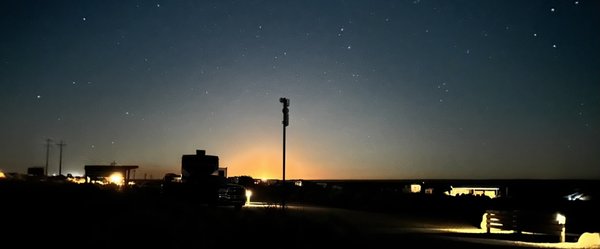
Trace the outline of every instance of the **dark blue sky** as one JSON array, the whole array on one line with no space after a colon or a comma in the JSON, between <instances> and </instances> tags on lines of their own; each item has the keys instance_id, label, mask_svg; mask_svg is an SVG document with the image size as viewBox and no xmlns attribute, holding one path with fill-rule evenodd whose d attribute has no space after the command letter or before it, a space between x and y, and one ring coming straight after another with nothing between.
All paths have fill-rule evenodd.
<instances>
[{"instance_id":1,"label":"dark blue sky","mask_svg":"<svg viewBox=\"0 0 600 249\"><path fill-rule=\"evenodd\" d=\"M86 164L140 164L140 171L158 176L165 172L178 172L181 155L192 153L198 148L219 156L231 175L278 178L281 174L281 105L277 99L284 96L291 99L288 139L288 178L600 178L600 31L600 1L442 1L417 0L411 1L3 1L0 5L0 115L0 170L24 172L27 167L45 165L44 138L66 141L64 164L67 172L80 173ZM51 148L50 173L58 171L58 148Z\"/></svg>"}]
</instances>

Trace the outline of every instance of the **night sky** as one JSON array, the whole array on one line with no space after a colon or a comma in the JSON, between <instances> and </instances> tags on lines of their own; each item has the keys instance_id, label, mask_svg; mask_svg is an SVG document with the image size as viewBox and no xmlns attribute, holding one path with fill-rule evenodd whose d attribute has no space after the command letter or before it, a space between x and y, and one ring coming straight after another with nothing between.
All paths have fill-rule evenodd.
<instances>
[{"instance_id":1,"label":"night sky","mask_svg":"<svg viewBox=\"0 0 600 249\"><path fill-rule=\"evenodd\" d=\"M0 8L0 171L24 173L28 167L45 165L45 139L65 140L63 173L81 174L85 164L110 164L139 165L138 177L145 173L156 178L167 172L180 172L181 154L193 154L197 148L220 157L221 166L229 167L229 175L250 175L256 178L281 178L282 107L279 97L291 98L288 138L287 178L322 179L413 178L600 178L600 1L321 1L181 1L1 1ZM58 173L58 145L50 150L50 173Z\"/></svg>"}]
</instances>

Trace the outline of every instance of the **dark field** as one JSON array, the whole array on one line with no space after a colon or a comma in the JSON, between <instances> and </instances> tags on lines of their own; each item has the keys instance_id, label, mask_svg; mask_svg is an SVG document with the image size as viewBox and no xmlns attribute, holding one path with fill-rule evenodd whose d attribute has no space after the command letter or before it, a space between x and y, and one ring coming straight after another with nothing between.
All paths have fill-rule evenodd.
<instances>
[{"instance_id":1,"label":"dark field","mask_svg":"<svg viewBox=\"0 0 600 249\"><path fill-rule=\"evenodd\" d=\"M223 248L239 247L262 248L350 248L363 247L372 248L392 246L396 248L487 248L536 247L536 243L516 243L512 241L535 242L553 242L553 238L529 235L472 233L478 227L481 216L477 211L491 204L481 200L434 199L404 199L404 207L393 210L374 203L370 206L361 202L341 208L323 204L319 207L309 203L291 203L285 211L272 205L254 204L237 211L230 207L213 207L194 202L193 198L185 199L166 196L152 188L135 188L124 190L85 185L50 183L0 182L1 208L1 236L3 245L13 245L1 248L29 248L57 246L61 248ZM576 238L575 234L568 236L568 241L574 242Z\"/></svg>"}]
</instances>

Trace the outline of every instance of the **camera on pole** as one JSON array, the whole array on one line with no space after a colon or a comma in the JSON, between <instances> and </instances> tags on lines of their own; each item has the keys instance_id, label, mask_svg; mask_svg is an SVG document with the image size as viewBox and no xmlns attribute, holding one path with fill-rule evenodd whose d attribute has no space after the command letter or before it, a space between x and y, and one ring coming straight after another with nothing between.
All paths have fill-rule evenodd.
<instances>
[{"instance_id":1,"label":"camera on pole","mask_svg":"<svg viewBox=\"0 0 600 249\"><path fill-rule=\"evenodd\" d=\"M283 110L282 108L283 115L283 119L282 124L285 126L289 126L289 110L290 100L287 98L280 98L280 100L279 100L283 105Z\"/></svg>"}]
</instances>

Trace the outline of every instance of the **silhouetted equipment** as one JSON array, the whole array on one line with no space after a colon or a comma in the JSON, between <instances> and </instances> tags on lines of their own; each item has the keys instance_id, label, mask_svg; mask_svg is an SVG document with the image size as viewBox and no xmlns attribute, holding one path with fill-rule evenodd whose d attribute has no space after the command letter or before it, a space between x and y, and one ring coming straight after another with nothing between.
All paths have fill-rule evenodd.
<instances>
[{"instance_id":1,"label":"silhouetted equipment","mask_svg":"<svg viewBox=\"0 0 600 249\"><path fill-rule=\"evenodd\" d=\"M289 124L289 110L290 100L287 98L283 98L283 97L278 100L283 104L283 110L282 108L283 116L283 122L282 120L283 128L283 167L282 188L282 208L285 208L285 201L286 197L285 188L286 184L285 183L286 161L286 128Z\"/></svg>"},{"instance_id":2,"label":"silhouetted equipment","mask_svg":"<svg viewBox=\"0 0 600 249\"><path fill-rule=\"evenodd\" d=\"M182 159L181 176L173 173L166 174L163 180L162 189L165 194L193 200L197 202L213 205L232 205L239 210L246 202L245 190L243 186L227 183L226 176L227 168L219 168L219 156L207 155L204 150L197 150L195 155L183 155Z\"/></svg>"},{"instance_id":3,"label":"silhouetted equipment","mask_svg":"<svg viewBox=\"0 0 600 249\"><path fill-rule=\"evenodd\" d=\"M286 128L289 124L289 110L290 100L287 98L280 98L279 102L283 104L283 110L282 108L283 115L283 119L282 123Z\"/></svg>"},{"instance_id":4,"label":"silhouetted equipment","mask_svg":"<svg viewBox=\"0 0 600 249\"><path fill-rule=\"evenodd\" d=\"M49 156L49 152L52 140L48 138L47 140L46 138L46 155L45 170L45 174L47 177L48 173L48 168Z\"/></svg>"},{"instance_id":5,"label":"silhouetted equipment","mask_svg":"<svg viewBox=\"0 0 600 249\"><path fill-rule=\"evenodd\" d=\"M62 159L63 151L63 147L67 145L61 140L60 143L56 144L58 145L60 149L59 156L59 170L58 175L62 175Z\"/></svg>"},{"instance_id":6,"label":"silhouetted equipment","mask_svg":"<svg viewBox=\"0 0 600 249\"><path fill-rule=\"evenodd\" d=\"M130 171L140 167L136 165L123 165L119 166L113 165L87 165L84 167L85 171L86 182L91 181L101 181L106 179L110 177L116 173L121 174L123 181L123 185L127 186L131 178Z\"/></svg>"},{"instance_id":7,"label":"silhouetted equipment","mask_svg":"<svg viewBox=\"0 0 600 249\"><path fill-rule=\"evenodd\" d=\"M29 167L27 170L27 174L31 176L44 176L45 174L45 169L42 167Z\"/></svg>"},{"instance_id":8,"label":"silhouetted equipment","mask_svg":"<svg viewBox=\"0 0 600 249\"><path fill-rule=\"evenodd\" d=\"M558 242L565 242L566 228L565 230L566 217L559 213L540 210L487 210L484 217L486 230L489 234L492 228L508 231L520 234L523 232L528 232L542 234L553 235Z\"/></svg>"},{"instance_id":9,"label":"silhouetted equipment","mask_svg":"<svg viewBox=\"0 0 600 249\"><path fill-rule=\"evenodd\" d=\"M206 155L205 150L197 150L195 155L182 155L182 182L198 181L208 177L212 174L219 169L219 160L218 156Z\"/></svg>"},{"instance_id":10,"label":"silhouetted equipment","mask_svg":"<svg viewBox=\"0 0 600 249\"><path fill-rule=\"evenodd\" d=\"M227 175L227 167L219 167L218 169L218 173L216 174L220 177L224 177L225 178L229 177Z\"/></svg>"}]
</instances>

